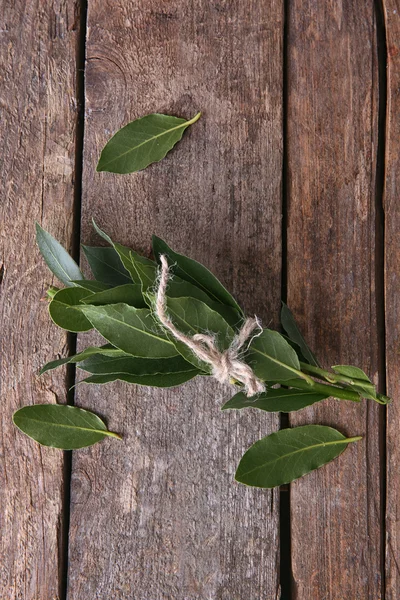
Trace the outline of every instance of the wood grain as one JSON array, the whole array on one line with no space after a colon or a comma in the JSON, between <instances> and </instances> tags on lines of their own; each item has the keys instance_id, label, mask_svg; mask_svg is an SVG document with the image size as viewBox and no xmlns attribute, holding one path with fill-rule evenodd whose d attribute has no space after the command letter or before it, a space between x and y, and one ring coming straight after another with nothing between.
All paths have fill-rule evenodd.
<instances>
[{"instance_id":1,"label":"wood grain","mask_svg":"<svg viewBox=\"0 0 400 600\"><path fill-rule=\"evenodd\" d=\"M280 300L281 259L282 85L283 1L173 1L161 4L153 0L118 3L94 0L89 3L86 82L86 110L82 236L87 243L96 240L89 225L91 217L119 241L149 254L151 233L164 237L173 247L205 263L231 289L249 313L256 312L267 322L277 323ZM94 409L106 417L111 428L123 434L123 443L105 443L75 454L73 462L69 587L69 600L88 598L128 600L175 600L251 598L279 599L278 493L241 487L232 480L240 455L256 438L279 427L277 417L269 415L220 413L219 408L231 391L211 381L200 380L166 392L124 385L78 388L78 405ZM113 132L133 118L155 111L188 117L202 109L203 116L165 160L134 176L95 174L95 167L101 148ZM81 336L81 346L87 345L88 336Z\"/></svg>"},{"instance_id":2,"label":"wood grain","mask_svg":"<svg viewBox=\"0 0 400 600\"><path fill-rule=\"evenodd\" d=\"M299 321L304 334L323 365L354 364L362 368L378 383L378 337L376 317L377 305L383 298L376 298L375 192L378 110L377 100L378 80L375 15L373 2L319 3L309 0L295 0L290 6L288 23L288 302ZM293 563L293 596L298 600L322 599L331 600L376 600L381 597L380 487L379 406L366 400L361 405L330 400L291 417L291 426L314 422L334 426L347 435L365 435L364 441L350 447L339 459L292 485L291 508Z\"/></svg>"},{"instance_id":3,"label":"wood grain","mask_svg":"<svg viewBox=\"0 0 400 600\"><path fill-rule=\"evenodd\" d=\"M385 280L386 312L386 344L387 388L394 401L387 409L387 477L386 543L386 600L397 600L400 595L400 514L399 510L400 498L399 462L400 458L399 437L400 413L399 405L400 393L399 361L400 351L400 327L399 323L400 307L400 250L399 237L400 217L399 196L400 174L400 124L399 120L400 108L399 88L400 84L400 2L395 0L384 1L387 49L387 110L386 133L386 171L384 200L385 222Z\"/></svg>"},{"instance_id":4,"label":"wood grain","mask_svg":"<svg viewBox=\"0 0 400 600\"><path fill-rule=\"evenodd\" d=\"M43 363L66 350L66 335L51 324L45 302L39 301L53 280L35 245L35 219L68 246L71 238L72 225L75 130L75 50L76 34L74 1L30 3L19 0L15 2L2 2L0 9L0 136L2 143L0 162L0 176L2 195L0 206L0 319L2 324L0 339L0 395L2 404L0 439L0 597L5 600L54 600L59 598L59 573L61 566L61 543L63 480L63 454L53 449L44 449L18 432L12 423L12 413L21 406L39 402L64 401L66 392L65 374L61 373L38 379L37 371Z\"/></svg>"}]
</instances>

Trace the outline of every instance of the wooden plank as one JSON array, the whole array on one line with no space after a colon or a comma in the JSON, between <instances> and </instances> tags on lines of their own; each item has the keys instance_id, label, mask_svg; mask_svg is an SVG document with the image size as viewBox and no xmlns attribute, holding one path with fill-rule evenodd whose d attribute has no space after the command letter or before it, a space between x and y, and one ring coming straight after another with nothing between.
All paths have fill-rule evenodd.
<instances>
[{"instance_id":1,"label":"wooden plank","mask_svg":"<svg viewBox=\"0 0 400 600\"><path fill-rule=\"evenodd\" d=\"M364 369L377 384L379 359L376 314L378 308L375 287L375 183L378 107L377 103L378 77L374 2L357 2L337 3L296 0L290 5L288 51L288 302L299 321L306 338L317 353L323 365L354 364ZM338 460L291 485L291 508L294 596L297 600L322 599L381 599L381 583L379 406L365 401L361 405L331 400L292 416L291 426L314 422L330 425L349 435L363 434L365 439L347 450Z\"/></svg>"},{"instance_id":2,"label":"wooden plank","mask_svg":"<svg viewBox=\"0 0 400 600\"><path fill-rule=\"evenodd\" d=\"M95 241L89 222L92 216L119 241L149 253L152 232L164 237L172 246L207 264L236 294L247 310L276 323L280 304L282 127L282 60L283 2L188 2L176 0L165 5L152 0L115 6L95 0L89 3L86 84L87 97L83 209L83 241ZM89 407L106 416L110 427L124 434L124 442L102 444L75 454L73 464L69 588L69 599L98 598L177 600L200 598L279 598L278 493L245 488L232 481L241 452L260 436L278 428L277 416L222 413L218 409L231 392L214 382L198 380L178 389L163 392L120 385L77 389L79 405ZM133 118L152 112L165 112L190 117L202 109L203 117L164 161L130 177L94 173L100 150L112 132Z\"/></svg>"},{"instance_id":3,"label":"wooden plank","mask_svg":"<svg viewBox=\"0 0 400 600\"><path fill-rule=\"evenodd\" d=\"M2 197L0 205L0 316L2 326L0 341L2 422L0 436L0 598L7 600L58 599L62 564L63 454L57 450L44 449L18 432L12 423L12 412L23 405L40 402L64 401L66 393L65 374L60 373L39 378L37 374L39 367L59 353L66 353L66 334L53 326L48 316L46 302L40 302L48 285L55 283L35 246L35 219L68 246L71 240L72 227L75 132L75 55L76 33L74 1L30 3L18 0L0 4L0 78L0 136L2 143L0 170Z\"/></svg>"},{"instance_id":4,"label":"wooden plank","mask_svg":"<svg viewBox=\"0 0 400 600\"><path fill-rule=\"evenodd\" d=\"M385 276L387 388L394 401L387 411L387 496L386 521L386 600L397 600L400 595L400 572L399 563L400 541L400 521L399 508L400 496L399 461L400 455L398 437L400 418L399 404L400 392L399 361L400 333L399 319L400 309L400 289L399 285L400 259L399 229L400 225L399 188L400 182L399 155L400 125L399 121L400 99L399 95L400 79L400 2L395 0L385 0L383 4L385 16L387 49L387 111L386 134L386 169L384 202L385 220Z\"/></svg>"}]
</instances>

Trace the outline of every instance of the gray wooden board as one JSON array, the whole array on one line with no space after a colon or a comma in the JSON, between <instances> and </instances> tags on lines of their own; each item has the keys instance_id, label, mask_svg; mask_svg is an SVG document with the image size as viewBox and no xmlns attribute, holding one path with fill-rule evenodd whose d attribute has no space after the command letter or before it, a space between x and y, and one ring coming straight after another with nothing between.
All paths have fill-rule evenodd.
<instances>
[{"instance_id":1,"label":"gray wooden board","mask_svg":"<svg viewBox=\"0 0 400 600\"><path fill-rule=\"evenodd\" d=\"M288 302L299 321L306 338L325 366L337 364L355 364L362 368L378 383L378 337L376 314L381 308L382 298L376 298L375 231L375 187L378 105L378 76L374 2L320 3L302 0L294 0L289 10L288 100ZM291 417L291 424L320 423L334 426L347 435L365 435L365 440L349 447L340 459L291 485L291 508L294 596L298 600L322 599L339 600L346 598L365 600L381 598L381 537L379 407L371 401L359 405L333 400L320 406L316 405Z\"/></svg>"},{"instance_id":2,"label":"gray wooden board","mask_svg":"<svg viewBox=\"0 0 400 600\"><path fill-rule=\"evenodd\" d=\"M47 286L56 283L40 256L35 244L35 219L48 229L68 247L71 239L72 227L74 156L75 146L75 54L76 32L74 1L29 3L19 0L0 4L0 135L2 146L0 162L1 199L0 206L0 309L1 330L0 341L0 389L2 422L0 436L0 597L4 600L55 600L59 598L59 582L62 537L63 453L52 449L44 449L21 434L12 424L12 413L21 406L39 402L66 401L65 372L39 378L37 372L41 365L58 354L66 352L66 334L54 327L48 317L46 302L41 302Z\"/></svg>"},{"instance_id":3,"label":"gray wooden board","mask_svg":"<svg viewBox=\"0 0 400 600\"><path fill-rule=\"evenodd\" d=\"M399 284L400 262L400 248L399 239L400 217L399 197L400 171L399 159L400 153L400 124L399 120L400 102L399 92L400 82L400 2L396 0L386 0L384 4L388 58L388 68L386 140L386 172L384 206L385 216L385 284L386 306L386 342L387 388L394 401L387 409L387 495L386 520L386 600L397 600L400 596L400 567L399 563L400 549L400 491L399 468L400 455L399 434L400 414L399 410L400 390L399 366L400 362L400 327L399 323L400 305L400 288Z\"/></svg>"},{"instance_id":4,"label":"gray wooden board","mask_svg":"<svg viewBox=\"0 0 400 600\"><path fill-rule=\"evenodd\" d=\"M173 247L207 264L235 294L249 314L257 312L266 324L277 325L280 301L281 273L282 76L283 1L208 2L130 2L118 3L89 1L86 82L86 107L82 217L82 241L96 242L90 226L91 216L117 240L149 254L151 233L164 237ZM197 380L175 390L159 391L118 384L101 387L78 387L76 402L105 416L111 429L123 433L123 442L105 442L73 455L68 600L119 598L128 600L261 599L279 598L278 493L247 488L232 481L241 452L261 436L278 428L278 418L252 411L241 414L218 411L231 391L210 380ZM155 111L190 117L200 110L204 115L165 160L136 175L120 176L94 173L100 150L112 133L133 118ZM82 334L79 347L86 346L90 337Z\"/></svg>"}]
</instances>

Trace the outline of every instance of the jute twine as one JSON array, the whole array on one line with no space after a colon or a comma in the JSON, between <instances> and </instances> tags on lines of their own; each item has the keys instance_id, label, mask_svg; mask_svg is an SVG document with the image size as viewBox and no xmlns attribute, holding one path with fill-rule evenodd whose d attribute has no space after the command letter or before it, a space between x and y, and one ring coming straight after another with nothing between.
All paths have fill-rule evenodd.
<instances>
[{"instance_id":1,"label":"jute twine","mask_svg":"<svg viewBox=\"0 0 400 600\"><path fill-rule=\"evenodd\" d=\"M167 313L167 303L166 294L170 273L166 255L160 255L161 269L156 296L155 308L157 316L161 324L178 340L187 346L195 356L212 367L212 375L221 383L229 383L234 380L242 384L248 397L252 396L265 390L265 385L254 373L251 367L239 358L239 353L250 336L257 330L261 331L261 325L256 317L247 318L227 350L220 352L217 346L215 336L206 334L197 334L190 336L183 334L173 323Z\"/></svg>"}]
</instances>

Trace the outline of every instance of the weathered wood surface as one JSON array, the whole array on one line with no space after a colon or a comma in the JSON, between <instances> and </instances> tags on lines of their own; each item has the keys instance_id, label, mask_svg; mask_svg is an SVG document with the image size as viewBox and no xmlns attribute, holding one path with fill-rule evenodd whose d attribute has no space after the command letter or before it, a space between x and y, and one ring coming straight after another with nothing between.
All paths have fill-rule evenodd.
<instances>
[{"instance_id":1,"label":"weathered wood surface","mask_svg":"<svg viewBox=\"0 0 400 600\"><path fill-rule=\"evenodd\" d=\"M388 393L393 396L394 402L387 410L387 493L386 528L386 600L397 600L400 596L400 487L399 474L400 454L399 437L400 413L398 404L400 397L400 378L399 374L400 356L400 245L399 241L400 219L399 193L400 189L400 98L399 94L400 82L400 2L395 0L386 0L384 3L386 30L388 69L386 139L386 171L384 200L385 222L385 280L386 312L386 347L387 385Z\"/></svg>"},{"instance_id":2,"label":"weathered wood surface","mask_svg":"<svg viewBox=\"0 0 400 600\"><path fill-rule=\"evenodd\" d=\"M12 423L12 413L21 406L36 402L65 401L66 383L63 373L39 379L36 373L42 364L57 354L66 352L66 334L53 327L48 317L46 302L39 302L52 279L35 246L35 220L41 223L69 247L72 231L73 181L75 142L75 7L73 1L32 3L19 0L0 4L0 135L2 146L0 161L1 198L0 207L0 367L1 425L0 438L0 597L5 600L55 600L59 598L59 582L62 548L63 455L59 451L42 448L16 430Z\"/></svg>"},{"instance_id":3,"label":"weathered wood surface","mask_svg":"<svg viewBox=\"0 0 400 600\"><path fill-rule=\"evenodd\" d=\"M310 345L317 350L322 365L357 364L378 381L378 339L376 315L382 304L382 298L376 298L375 193L378 111L378 74L374 7L373 2L324 3L302 0L290 2L288 50L288 302L299 321ZM291 498L293 597L298 599L361 600L381 598L381 538L379 406L364 401L362 405L330 400L320 405L292 415L291 426L315 422L334 426L348 435L366 435L363 441L350 447L338 460L292 485Z\"/></svg>"},{"instance_id":4,"label":"weathered wood surface","mask_svg":"<svg viewBox=\"0 0 400 600\"><path fill-rule=\"evenodd\" d=\"M96 241L89 224L92 216L118 240L149 253L152 232L213 268L246 308L276 326L280 301L283 102L283 0L239 2L173 0L161 5L154 0L119 3L89 0L82 241ZM241 452L260 436L280 427L276 415L219 413L230 391L208 381L196 381L176 390L160 392L121 385L77 389L77 403L105 415L111 428L124 434L124 442L109 441L76 453L73 459L68 599L170 600L279 598L279 493L244 488L232 481ZM65 372L53 372L39 379L36 370L48 359L68 352L66 336L51 324L42 295L52 280L34 245L34 220L38 220L69 248L72 241L75 145L77 5L74 1L26 3L0 3L0 136L3 144L0 165L3 198L0 207L0 393L3 406L0 451L0 598L7 600L57 600L64 598L62 529L64 486L62 453L37 446L12 427L11 414L17 407L35 402L66 401ZM378 79L376 2L286 1L287 45L287 283L288 301L324 365L349 362L361 366L378 381L382 359L379 326L383 318L381 213L378 159ZM398 182L399 174L400 0L383 0L388 52L385 187L385 288L387 388L395 403L387 409L387 487L383 484L384 435L377 405L330 401L291 417L290 425L315 422L333 425L349 435L365 434L365 441L349 448L337 461L291 485L292 600L397 600L400 596L399 460L399 274L400 270ZM156 111L191 117L200 109L205 114L164 161L139 174L125 177L94 173L99 151L112 132L134 117ZM385 523L381 500L387 488ZM90 336L82 335L79 343L84 346Z\"/></svg>"},{"instance_id":5,"label":"weathered wood surface","mask_svg":"<svg viewBox=\"0 0 400 600\"><path fill-rule=\"evenodd\" d=\"M281 262L282 89L283 2L184 2L176 0L165 4L150 0L140 3L89 2L86 81L86 111L82 216L82 240L95 241L89 221L92 216L119 241L149 253L152 232L164 237L173 247L204 262L219 275L250 313L256 311L267 322L277 323L280 300ZM251 598L279 599L278 493L249 489L232 481L241 452L261 435L279 428L277 416L221 413L219 408L230 392L214 382L202 380L165 392L122 385L78 389L78 402L105 415L111 428L124 434L123 443L105 443L75 454L73 461L70 542L69 600L88 598L176 600ZM113 132L133 118L151 112L166 112L191 118L200 109L204 116L165 160L136 175L125 177L94 173L100 149Z\"/></svg>"}]
</instances>

